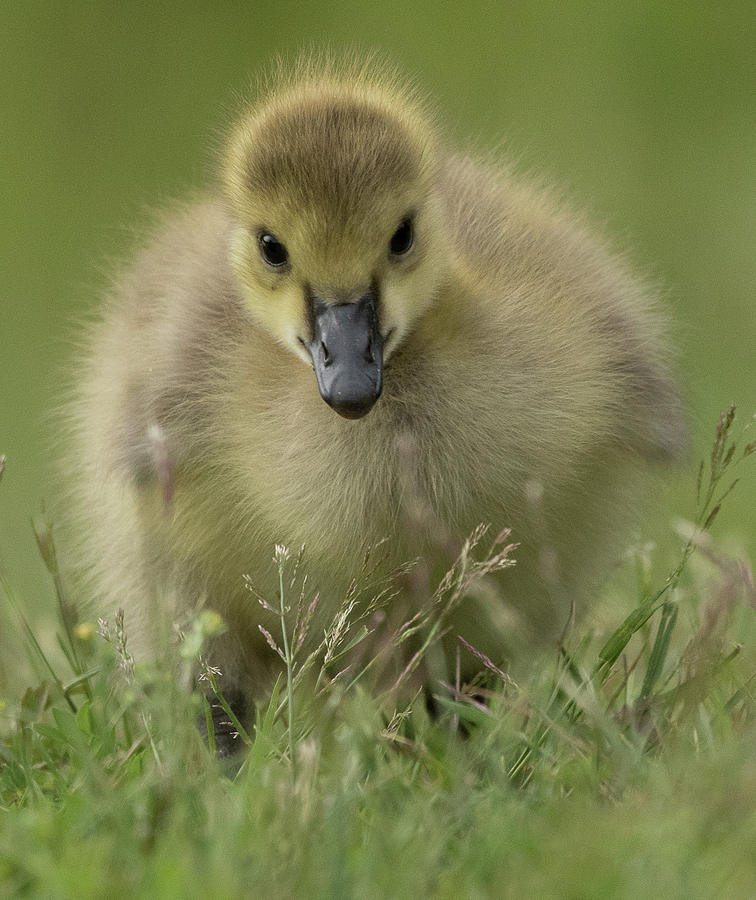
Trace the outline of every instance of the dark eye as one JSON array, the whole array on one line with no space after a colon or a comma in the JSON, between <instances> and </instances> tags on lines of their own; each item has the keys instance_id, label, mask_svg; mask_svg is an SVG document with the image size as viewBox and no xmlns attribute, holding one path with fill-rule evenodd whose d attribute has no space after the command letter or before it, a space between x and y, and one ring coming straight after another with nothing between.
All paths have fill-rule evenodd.
<instances>
[{"instance_id":1,"label":"dark eye","mask_svg":"<svg viewBox=\"0 0 756 900\"><path fill-rule=\"evenodd\" d=\"M259 237L260 248L262 256L266 263L274 267L280 267L286 264L289 258L288 253L284 245L273 235L269 233L262 233Z\"/></svg>"},{"instance_id":2,"label":"dark eye","mask_svg":"<svg viewBox=\"0 0 756 900\"><path fill-rule=\"evenodd\" d=\"M407 253L412 246L413 242L413 228L411 219L406 218L399 226L394 233L390 241L389 247L391 255L398 256Z\"/></svg>"}]
</instances>

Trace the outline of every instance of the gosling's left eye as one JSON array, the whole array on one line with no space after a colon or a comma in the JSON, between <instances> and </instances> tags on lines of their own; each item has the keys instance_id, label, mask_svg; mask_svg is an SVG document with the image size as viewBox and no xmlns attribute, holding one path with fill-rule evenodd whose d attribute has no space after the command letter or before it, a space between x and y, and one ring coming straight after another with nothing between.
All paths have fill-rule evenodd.
<instances>
[{"instance_id":1,"label":"gosling's left eye","mask_svg":"<svg viewBox=\"0 0 756 900\"><path fill-rule=\"evenodd\" d=\"M398 227L391 238L389 246L390 254L394 256L399 256L407 253L413 245L414 236L412 223L411 219L407 218Z\"/></svg>"},{"instance_id":2,"label":"gosling's left eye","mask_svg":"<svg viewBox=\"0 0 756 900\"><path fill-rule=\"evenodd\" d=\"M289 258L287 249L275 236L269 233L262 233L259 237L259 242L261 254L266 263L273 267L277 268L283 266L287 263Z\"/></svg>"}]
</instances>

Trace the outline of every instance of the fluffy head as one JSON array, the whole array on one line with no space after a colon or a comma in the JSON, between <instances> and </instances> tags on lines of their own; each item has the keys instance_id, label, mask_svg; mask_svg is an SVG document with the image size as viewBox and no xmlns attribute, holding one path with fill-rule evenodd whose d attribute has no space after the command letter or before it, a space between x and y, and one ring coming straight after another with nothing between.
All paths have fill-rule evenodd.
<instances>
[{"instance_id":1,"label":"fluffy head","mask_svg":"<svg viewBox=\"0 0 756 900\"><path fill-rule=\"evenodd\" d=\"M309 363L310 359L303 345L310 337L312 296L327 304L354 302L371 290L376 295L380 332L387 341L383 357L389 356L431 302L442 272L443 242L437 209L435 135L431 121L414 96L384 72L335 71L333 67L311 66L301 67L293 78L276 84L260 102L243 113L226 144L221 175L235 223L231 254L233 266L250 313L271 335ZM261 236L270 235L286 249L286 262L275 267L263 258ZM406 221L411 221L412 244L405 253L391 253L391 238Z\"/></svg>"}]
</instances>

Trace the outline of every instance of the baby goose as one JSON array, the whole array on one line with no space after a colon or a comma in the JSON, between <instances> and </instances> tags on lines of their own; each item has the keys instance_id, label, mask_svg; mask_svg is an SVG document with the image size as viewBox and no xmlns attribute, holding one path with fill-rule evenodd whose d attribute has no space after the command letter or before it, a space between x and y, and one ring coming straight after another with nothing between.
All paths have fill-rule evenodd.
<instances>
[{"instance_id":1,"label":"baby goose","mask_svg":"<svg viewBox=\"0 0 756 900\"><path fill-rule=\"evenodd\" d=\"M502 600L462 604L455 629L483 651L502 658L514 609L530 636L556 634L601 568L601 559L647 460L674 457L684 444L684 425L653 300L647 288L548 193L442 146L432 119L412 91L381 74L304 67L241 115L223 149L220 189L170 215L116 285L100 324L95 327L75 412L77 437L75 489L85 526L82 544L98 610L123 609L134 652L149 653L158 608L172 617L203 602L220 612L230 627L211 656L247 700L265 691L278 662L256 627L265 614L245 587L243 573L275 597L274 543L307 548L307 569L323 615L334 614L367 547L388 537L387 560L396 565L418 554L432 561L440 543L466 535L480 522L513 529L518 564L501 575Z\"/></svg>"}]
</instances>

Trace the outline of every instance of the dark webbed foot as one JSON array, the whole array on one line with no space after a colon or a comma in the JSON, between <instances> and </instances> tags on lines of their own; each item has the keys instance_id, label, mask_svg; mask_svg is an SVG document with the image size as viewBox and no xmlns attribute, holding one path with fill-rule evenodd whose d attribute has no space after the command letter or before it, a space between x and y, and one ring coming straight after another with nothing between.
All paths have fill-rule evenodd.
<instances>
[{"instance_id":1,"label":"dark webbed foot","mask_svg":"<svg viewBox=\"0 0 756 900\"><path fill-rule=\"evenodd\" d=\"M238 753L244 745L238 734L238 730L226 711L215 696L208 696L210 706L216 753L218 759L226 759ZM241 724L245 725L247 713L247 703L242 693L235 691L224 691L224 698ZM200 718L200 729L204 736L207 737L207 730L205 718Z\"/></svg>"}]
</instances>

